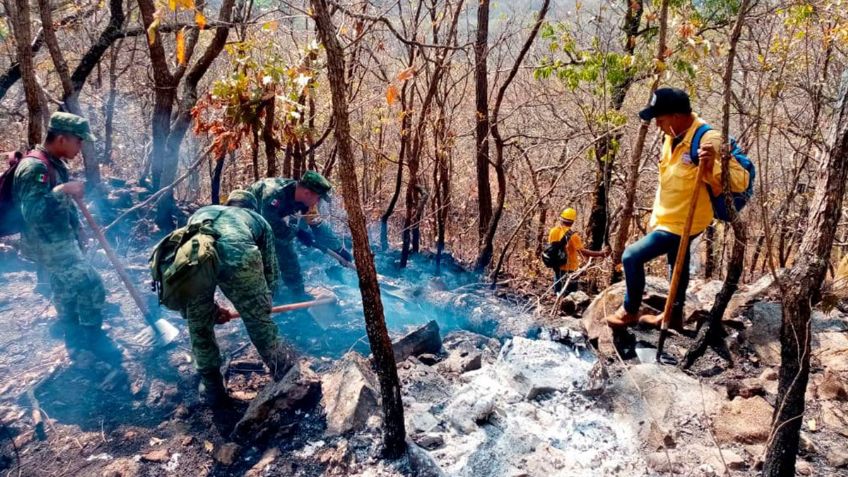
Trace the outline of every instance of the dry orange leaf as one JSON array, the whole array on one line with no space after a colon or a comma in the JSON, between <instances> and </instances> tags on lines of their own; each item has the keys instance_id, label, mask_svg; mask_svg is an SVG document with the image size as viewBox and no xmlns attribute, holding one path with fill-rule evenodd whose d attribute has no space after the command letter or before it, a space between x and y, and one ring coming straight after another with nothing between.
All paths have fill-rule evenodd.
<instances>
[{"instance_id":1,"label":"dry orange leaf","mask_svg":"<svg viewBox=\"0 0 848 477\"><path fill-rule=\"evenodd\" d=\"M397 88L393 84L388 86L388 88L386 92L386 99L387 103L391 106L392 105L396 102L398 94Z\"/></svg>"},{"instance_id":2,"label":"dry orange leaf","mask_svg":"<svg viewBox=\"0 0 848 477\"><path fill-rule=\"evenodd\" d=\"M199 29L203 30L206 26L206 19L204 15L200 11L196 11L195 14L195 22Z\"/></svg>"},{"instance_id":3,"label":"dry orange leaf","mask_svg":"<svg viewBox=\"0 0 848 477\"><path fill-rule=\"evenodd\" d=\"M414 72L415 72L414 66L411 66L401 71L397 76L397 80L402 82L410 79L414 76Z\"/></svg>"},{"instance_id":4,"label":"dry orange leaf","mask_svg":"<svg viewBox=\"0 0 848 477\"><path fill-rule=\"evenodd\" d=\"M185 65L185 55L186 51L184 30L179 30L176 34L176 52L177 60L179 65Z\"/></svg>"},{"instance_id":5,"label":"dry orange leaf","mask_svg":"<svg viewBox=\"0 0 848 477\"><path fill-rule=\"evenodd\" d=\"M153 45L156 39L156 33L160 24L160 19L156 18L150 25L147 30L148 41L150 45Z\"/></svg>"}]
</instances>

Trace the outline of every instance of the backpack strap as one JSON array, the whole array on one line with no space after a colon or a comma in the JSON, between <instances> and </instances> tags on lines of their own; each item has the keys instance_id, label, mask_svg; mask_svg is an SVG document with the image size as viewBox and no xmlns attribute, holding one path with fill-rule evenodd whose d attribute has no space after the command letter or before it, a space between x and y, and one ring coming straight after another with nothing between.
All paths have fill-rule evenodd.
<instances>
[{"instance_id":1,"label":"backpack strap","mask_svg":"<svg viewBox=\"0 0 848 477\"><path fill-rule=\"evenodd\" d=\"M49 158L45 153L45 152L39 149L34 149L26 153L25 158L31 158L36 159L40 161L44 164L48 171L48 181L51 187L55 187L57 185L54 179L55 175L55 170Z\"/></svg>"},{"instance_id":2,"label":"backpack strap","mask_svg":"<svg viewBox=\"0 0 848 477\"><path fill-rule=\"evenodd\" d=\"M698 149L699 151L701 141L705 133L713 129L711 127L709 124L704 123L698 127L693 136L690 146L690 157L694 165L699 166L698 153Z\"/></svg>"},{"instance_id":3,"label":"backpack strap","mask_svg":"<svg viewBox=\"0 0 848 477\"><path fill-rule=\"evenodd\" d=\"M570 240L574 234L574 230L572 229L568 229L570 230L566 231L563 237L560 241L560 247L565 248L569 244Z\"/></svg>"}]
</instances>

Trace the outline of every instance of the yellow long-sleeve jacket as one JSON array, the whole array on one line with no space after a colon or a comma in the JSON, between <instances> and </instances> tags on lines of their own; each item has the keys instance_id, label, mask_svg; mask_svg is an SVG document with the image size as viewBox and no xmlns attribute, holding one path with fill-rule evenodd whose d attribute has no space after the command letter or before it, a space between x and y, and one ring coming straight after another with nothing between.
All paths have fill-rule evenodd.
<instances>
[{"instance_id":1,"label":"yellow long-sleeve jacket","mask_svg":"<svg viewBox=\"0 0 848 477\"><path fill-rule=\"evenodd\" d=\"M652 230L662 230L678 235L682 235L697 174L697 167L692 161L690 155L691 142L698 127L705 123L693 113L694 121L680 143L672 149L673 137L666 135L659 164L659 181L649 225ZM695 235L704 231L713 219L713 211L707 187L712 187L713 195L718 195L722 191L721 176L721 161L717 158L712 169L712 173L703 178L705 185L700 185L700 194L695 211L690 235ZM732 193L743 192L748 186L749 174L738 162L730 160L730 184ZM701 140L701 145L712 144L718 154L721 150L721 135L719 131L711 130L704 134Z\"/></svg>"}]
</instances>

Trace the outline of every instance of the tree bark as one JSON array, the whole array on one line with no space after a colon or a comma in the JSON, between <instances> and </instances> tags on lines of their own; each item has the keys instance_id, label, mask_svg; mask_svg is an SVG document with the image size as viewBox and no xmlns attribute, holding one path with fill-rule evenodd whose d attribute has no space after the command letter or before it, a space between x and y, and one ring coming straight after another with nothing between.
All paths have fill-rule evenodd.
<instances>
[{"instance_id":1,"label":"tree bark","mask_svg":"<svg viewBox=\"0 0 848 477\"><path fill-rule=\"evenodd\" d=\"M841 89L836 113L826 147L820 155L815 194L810 205L809 221L794 264L785 279L781 278L783 313L781 332L781 366L779 374L777 404L774 414L771 433L762 475L769 477L793 475L799 443L799 435L805 408L805 396L809 375L811 342L811 304L818 295L827 271L848 180L848 68L843 73Z\"/></svg>"},{"instance_id":2,"label":"tree bark","mask_svg":"<svg viewBox=\"0 0 848 477\"><path fill-rule=\"evenodd\" d=\"M276 162L276 155L279 144L274 135L275 111L275 99L271 98L267 103L265 109L265 120L262 132L263 141L265 146L266 164L266 177L276 177L277 173Z\"/></svg>"},{"instance_id":3,"label":"tree bark","mask_svg":"<svg viewBox=\"0 0 848 477\"><path fill-rule=\"evenodd\" d=\"M477 22L476 39L474 48L475 56L475 142L477 182L477 194L479 214L478 229L478 246L482 244L489 224L492 218L492 198L489 171L489 132L488 77L487 63L488 51L489 10L490 4L489 0L480 0L477 9Z\"/></svg>"},{"instance_id":4,"label":"tree bark","mask_svg":"<svg viewBox=\"0 0 848 477\"><path fill-rule=\"evenodd\" d=\"M9 15L15 36L17 58L23 82L28 114L27 137L27 147L31 149L42 142L42 107L39 96L39 88L35 74L32 47L30 16L30 8L28 0L5 0L6 13Z\"/></svg>"},{"instance_id":5,"label":"tree bark","mask_svg":"<svg viewBox=\"0 0 848 477\"><path fill-rule=\"evenodd\" d=\"M332 105L338 154L342 192L354 246L353 250L356 261L365 318L366 329L377 370L381 393L384 418L384 455L389 458L399 457L406 450L403 409L400 384L393 352L385 322L376 271L367 233L365 216L362 208L358 189L353 150L351 145L349 117L345 83L344 53L335 35L336 29L332 22L326 0L310 0L320 37L326 49L327 57L328 78L332 95Z\"/></svg>"}]
</instances>

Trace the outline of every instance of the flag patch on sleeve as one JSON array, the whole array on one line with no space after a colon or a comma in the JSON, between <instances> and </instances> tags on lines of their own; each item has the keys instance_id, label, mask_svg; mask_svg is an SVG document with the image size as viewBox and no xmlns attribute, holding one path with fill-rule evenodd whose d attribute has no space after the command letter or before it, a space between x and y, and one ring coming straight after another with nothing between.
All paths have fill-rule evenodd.
<instances>
[{"instance_id":1,"label":"flag patch on sleeve","mask_svg":"<svg viewBox=\"0 0 848 477\"><path fill-rule=\"evenodd\" d=\"M40 183L47 183L47 174L42 173L37 176L37 181Z\"/></svg>"}]
</instances>

